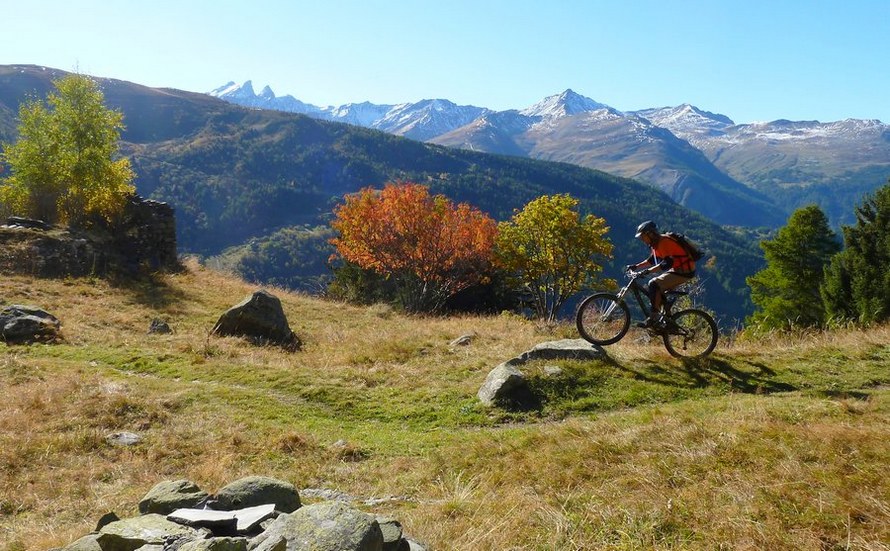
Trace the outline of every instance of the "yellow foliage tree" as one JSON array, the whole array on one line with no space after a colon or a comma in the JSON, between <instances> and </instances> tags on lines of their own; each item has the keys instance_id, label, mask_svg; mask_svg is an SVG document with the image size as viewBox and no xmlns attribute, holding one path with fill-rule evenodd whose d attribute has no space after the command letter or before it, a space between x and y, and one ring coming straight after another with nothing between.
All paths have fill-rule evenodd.
<instances>
[{"instance_id":1,"label":"yellow foliage tree","mask_svg":"<svg viewBox=\"0 0 890 551\"><path fill-rule=\"evenodd\" d=\"M499 223L496 253L500 265L512 275L513 279L531 294L536 313L541 318L553 322L566 299L592 283L603 267L596 260L611 257L613 246L606 236L608 229L604 219L591 215L582 218L577 210L578 200L566 194L541 196L529 203L509 221Z\"/></svg>"},{"instance_id":2,"label":"yellow foliage tree","mask_svg":"<svg viewBox=\"0 0 890 551\"><path fill-rule=\"evenodd\" d=\"M121 212L129 195L136 191L131 183L133 175L128 158L116 159L123 115L104 106L104 97L96 82L86 76L73 74L54 81L56 91L49 94L45 104L37 100L27 101L20 106L19 140L14 144L4 144L0 159L9 166L12 175L0 181L0 201L7 212L40 219L50 223L64 223L76 226L83 225L96 216L111 221Z\"/></svg>"}]
</instances>

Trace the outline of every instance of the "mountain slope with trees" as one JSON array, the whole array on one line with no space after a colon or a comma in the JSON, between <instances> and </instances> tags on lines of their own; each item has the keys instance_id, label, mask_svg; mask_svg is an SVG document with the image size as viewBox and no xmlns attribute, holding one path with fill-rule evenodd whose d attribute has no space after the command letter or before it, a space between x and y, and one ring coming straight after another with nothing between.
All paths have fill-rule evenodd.
<instances>
[{"instance_id":1,"label":"mountain slope with trees","mask_svg":"<svg viewBox=\"0 0 890 551\"><path fill-rule=\"evenodd\" d=\"M537 197L566 192L579 200L580 211L604 218L610 228L609 237L615 246L615 258L605 275L618 275L615 268L646 255L641 244L632 238L635 226L643 219L656 219L662 227L686 232L701 242L715 259L712 270L702 270L707 304L729 318L745 316L751 306L744 279L763 265L755 245L733 235L698 214L675 203L668 196L642 183L567 164L485 154L436 146L346 124L325 122L299 115L242 108L204 95L165 89L155 89L115 80L98 79L109 106L124 113L121 152L131 159L137 191L147 197L171 203L176 208L180 251L209 255L290 226L327 225L333 208L346 195L368 186L382 187L386 182L407 180L423 184L455 201L470 203L502 221ZM43 96L62 72L30 66L0 67L0 105L5 113L13 113L28 95Z\"/></svg>"}]
</instances>

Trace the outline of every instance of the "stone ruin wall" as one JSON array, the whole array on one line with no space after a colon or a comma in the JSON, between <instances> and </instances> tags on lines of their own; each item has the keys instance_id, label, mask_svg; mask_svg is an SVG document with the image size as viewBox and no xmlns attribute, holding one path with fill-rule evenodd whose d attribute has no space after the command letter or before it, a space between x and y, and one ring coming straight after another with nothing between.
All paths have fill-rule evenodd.
<instances>
[{"instance_id":1,"label":"stone ruin wall","mask_svg":"<svg viewBox=\"0 0 890 551\"><path fill-rule=\"evenodd\" d=\"M114 228L80 231L49 226L39 221L16 218L10 218L5 225L0 226L0 273L22 274L40 277L126 275L158 271L178 271L181 267L177 256L175 218L174 209L167 204L134 196L128 202L121 219Z\"/></svg>"},{"instance_id":2,"label":"stone ruin wall","mask_svg":"<svg viewBox=\"0 0 890 551\"><path fill-rule=\"evenodd\" d=\"M113 237L119 243L118 248L129 265L146 267L152 270L175 270L179 268L176 239L176 230L174 209L166 203L150 200L145 200L137 196L129 201L123 217L122 230Z\"/></svg>"}]
</instances>

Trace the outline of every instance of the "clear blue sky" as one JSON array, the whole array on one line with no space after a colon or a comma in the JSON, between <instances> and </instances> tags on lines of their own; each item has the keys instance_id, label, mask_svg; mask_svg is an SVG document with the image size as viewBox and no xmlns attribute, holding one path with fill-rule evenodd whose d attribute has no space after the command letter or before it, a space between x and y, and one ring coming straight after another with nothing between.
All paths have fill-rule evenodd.
<instances>
[{"instance_id":1,"label":"clear blue sky","mask_svg":"<svg viewBox=\"0 0 890 551\"><path fill-rule=\"evenodd\" d=\"M36 64L155 86L205 92L231 81L252 80L257 91L267 84L279 95L290 94L303 101L322 106L369 100L376 103L400 103L435 98L496 109L522 108L568 88L623 111L688 103L728 116L738 123L779 119L832 121L848 118L875 118L890 124L890 0L437 0L101 0L1 0L0 64Z\"/></svg>"}]
</instances>

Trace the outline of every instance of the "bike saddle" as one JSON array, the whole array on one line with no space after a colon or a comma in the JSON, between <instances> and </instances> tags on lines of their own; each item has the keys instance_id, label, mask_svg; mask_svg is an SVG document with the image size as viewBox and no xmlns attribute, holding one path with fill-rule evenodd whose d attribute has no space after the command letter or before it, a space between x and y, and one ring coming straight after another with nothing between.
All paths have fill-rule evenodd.
<instances>
[{"instance_id":1,"label":"bike saddle","mask_svg":"<svg viewBox=\"0 0 890 551\"><path fill-rule=\"evenodd\" d=\"M678 290L670 290L663 293L666 295L670 295L679 296L688 295L689 293L688 291Z\"/></svg>"}]
</instances>

